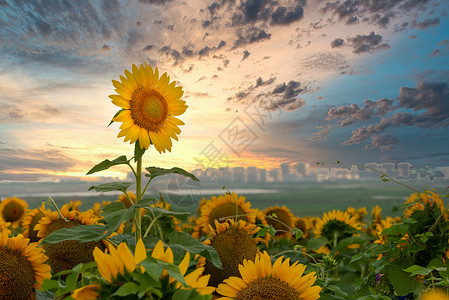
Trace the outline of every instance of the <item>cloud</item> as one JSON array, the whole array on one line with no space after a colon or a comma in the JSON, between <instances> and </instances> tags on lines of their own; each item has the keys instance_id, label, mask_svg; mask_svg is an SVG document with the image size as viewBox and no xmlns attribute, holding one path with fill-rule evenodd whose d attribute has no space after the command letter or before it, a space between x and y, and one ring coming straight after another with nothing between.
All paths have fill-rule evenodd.
<instances>
[{"instance_id":1,"label":"cloud","mask_svg":"<svg viewBox=\"0 0 449 300\"><path fill-rule=\"evenodd\" d=\"M383 133L390 127L398 127L439 128L445 128L449 127L449 86L447 82L429 82L419 81L416 86L412 88L406 87L400 87L399 96L394 99L381 99L377 101L365 100L364 104L361 108L355 103L348 106L332 107L328 112L328 116L327 120L337 119L337 123L342 127L350 125L356 121L369 121L375 117L380 118L380 122L371 124L353 130L350 138L341 144L348 145L358 144L368 138L371 138L373 146L370 146L366 149L371 149L375 147L380 148L386 151L392 149L388 146L398 142L399 141ZM386 144L388 140L391 144Z\"/></svg>"},{"instance_id":2,"label":"cloud","mask_svg":"<svg viewBox=\"0 0 449 300\"><path fill-rule=\"evenodd\" d=\"M273 13L271 17L271 24L278 25L286 25L294 22L299 20L303 17L304 13L303 9L302 4L300 4L290 10L286 7L282 6L277 7L277 8Z\"/></svg>"},{"instance_id":3,"label":"cloud","mask_svg":"<svg viewBox=\"0 0 449 300\"><path fill-rule=\"evenodd\" d=\"M250 54L251 53L247 50L244 50L243 55L242 61L246 59Z\"/></svg>"},{"instance_id":4,"label":"cloud","mask_svg":"<svg viewBox=\"0 0 449 300\"><path fill-rule=\"evenodd\" d=\"M388 135L376 135L371 137L371 144L367 144L364 149L378 149L382 152L388 152L392 150L393 150L394 146L398 144L400 140L396 137Z\"/></svg>"},{"instance_id":5,"label":"cloud","mask_svg":"<svg viewBox=\"0 0 449 300\"><path fill-rule=\"evenodd\" d=\"M337 38L331 42L331 48L339 47L343 45L344 44L344 40L340 38Z\"/></svg>"},{"instance_id":6,"label":"cloud","mask_svg":"<svg viewBox=\"0 0 449 300\"><path fill-rule=\"evenodd\" d=\"M275 87L271 92L274 99L265 104L265 110L273 111L281 109L284 109L288 111L293 111L298 109L305 105L305 101L297 97L306 89L301 87L300 82L291 80L287 84L283 83Z\"/></svg>"},{"instance_id":7,"label":"cloud","mask_svg":"<svg viewBox=\"0 0 449 300\"><path fill-rule=\"evenodd\" d=\"M439 18L435 18L433 19L426 19L423 21L418 23L416 20L413 20L410 26L413 28L418 28L422 30L432 26L436 26L440 24L440 20Z\"/></svg>"},{"instance_id":8,"label":"cloud","mask_svg":"<svg viewBox=\"0 0 449 300\"><path fill-rule=\"evenodd\" d=\"M255 27L251 27L246 29L244 35L240 34L238 38L234 43L232 49L235 49L246 45L260 42L264 40L268 40L271 38L271 34L265 32L265 30Z\"/></svg>"},{"instance_id":9,"label":"cloud","mask_svg":"<svg viewBox=\"0 0 449 300\"><path fill-rule=\"evenodd\" d=\"M347 38L348 43L353 49L353 53L357 54L362 53L368 52L372 52L376 50L382 49L383 50L391 48L388 43L382 43L383 39L381 35L375 34L373 30L369 35L358 35L354 37Z\"/></svg>"},{"instance_id":10,"label":"cloud","mask_svg":"<svg viewBox=\"0 0 449 300\"><path fill-rule=\"evenodd\" d=\"M65 171L77 164L77 161L65 155L58 149L47 150L43 149L27 150L15 148L0 148L0 169L3 171L12 170L22 172L52 171L57 172Z\"/></svg>"},{"instance_id":11,"label":"cloud","mask_svg":"<svg viewBox=\"0 0 449 300\"><path fill-rule=\"evenodd\" d=\"M397 0L395 1L387 0L365 1L355 0L348 0L344 1L337 1L327 2L320 10L322 14L331 14L332 16L336 16L339 21L344 21L346 25L350 25L356 22L375 24L381 27L387 26L394 18L402 15L412 10L417 10L424 9L429 0L425 0L421 1L417 0Z\"/></svg>"}]
</instances>

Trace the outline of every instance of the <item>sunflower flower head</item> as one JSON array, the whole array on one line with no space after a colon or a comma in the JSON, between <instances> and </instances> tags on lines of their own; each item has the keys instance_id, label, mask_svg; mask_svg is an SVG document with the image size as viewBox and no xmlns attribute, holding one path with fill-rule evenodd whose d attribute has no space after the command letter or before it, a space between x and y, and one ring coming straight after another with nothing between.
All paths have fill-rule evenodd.
<instances>
[{"instance_id":1,"label":"sunflower flower head","mask_svg":"<svg viewBox=\"0 0 449 300\"><path fill-rule=\"evenodd\" d=\"M446 292L441 290L431 290L433 291L428 291L423 293L419 298L419 300L449 300L449 298Z\"/></svg>"},{"instance_id":2,"label":"sunflower flower head","mask_svg":"<svg viewBox=\"0 0 449 300\"><path fill-rule=\"evenodd\" d=\"M26 215L28 207L28 204L22 199L15 197L7 198L0 202L0 219L2 219L6 222L10 222L12 227L15 228L19 227Z\"/></svg>"},{"instance_id":3,"label":"sunflower flower head","mask_svg":"<svg viewBox=\"0 0 449 300\"><path fill-rule=\"evenodd\" d=\"M45 208L44 204L42 204L40 208L34 209L29 212L28 213L24 219L22 224L23 234L25 238L29 238L31 243L32 242L37 242L41 239L37 236L38 231L34 230L34 227L38 224L41 219L47 215L51 215L51 210Z\"/></svg>"},{"instance_id":4,"label":"sunflower flower head","mask_svg":"<svg viewBox=\"0 0 449 300\"><path fill-rule=\"evenodd\" d=\"M226 223L220 223L215 219L215 229L209 226L210 231L212 235L211 239L204 241L204 244L212 246L217 252L222 263L222 269L218 269L208 260L203 257L200 258L197 265L199 267L205 267L205 274L211 274L210 285L216 286L230 276L237 276L239 273L238 266L242 263L244 259L253 260L258 252L257 243L264 240L260 238L253 238L253 235L261 229L254 224L250 224L242 220L236 222L232 219L227 219Z\"/></svg>"},{"instance_id":5,"label":"sunflower flower head","mask_svg":"<svg viewBox=\"0 0 449 300\"><path fill-rule=\"evenodd\" d=\"M14 237L8 237L8 233L7 229L3 229L0 233L0 299L28 299L35 288L40 289L41 285L45 279L51 278L50 267L43 263L48 259L43 253L43 248L37 247L37 243L33 243L29 244L29 239L24 238L22 234Z\"/></svg>"},{"instance_id":6,"label":"sunflower flower head","mask_svg":"<svg viewBox=\"0 0 449 300\"><path fill-rule=\"evenodd\" d=\"M357 231L361 230L361 226L357 219L357 216L353 216L351 217L349 213L337 210L333 210L324 214L314 229L315 236L320 237L322 236L335 243L343 239L353 236ZM329 252L329 245L324 245L319 251L328 254Z\"/></svg>"},{"instance_id":7,"label":"sunflower flower head","mask_svg":"<svg viewBox=\"0 0 449 300\"><path fill-rule=\"evenodd\" d=\"M121 108L121 109L112 120L116 122L122 122L118 137L125 137L125 142L128 141L132 144L138 141L141 149L148 149L152 143L159 153L167 151L171 152L172 139L177 140L181 131L178 126L185 124L176 117L182 115L188 107L181 98L183 94L182 87L176 85L175 81L170 82L170 77L165 73L160 76L157 68L154 69L146 63L139 66L133 65L131 71L125 70L125 76L120 76L120 81L112 80L117 94L109 96L113 104Z\"/></svg>"},{"instance_id":8,"label":"sunflower flower head","mask_svg":"<svg viewBox=\"0 0 449 300\"><path fill-rule=\"evenodd\" d=\"M291 228L294 227L295 217L288 208L284 205L281 207L277 205L277 206L268 207L263 210L265 217L266 223L274 227L276 231L276 237L285 237L290 235Z\"/></svg>"},{"instance_id":9,"label":"sunflower flower head","mask_svg":"<svg viewBox=\"0 0 449 300\"><path fill-rule=\"evenodd\" d=\"M273 265L269 256L265 251L263 254L258 254L254 261L246 260L239 267L240 276L231 276L218 286L217 292L226 297L218 298L224 300L229 300L233 299L240 300L264 300L268 299L275 300L293 299L310 300L318 299L321 291L321 287L312 285L316 282L316 275L314 271L304 275L305 266L296 262L290 265L290 258L283 260L283 256L279 257Z\"/></svg>"},{"instance_id":10,"label":"sunflower flower head","mask_svg":"<svg viewBox=\"0 0 449 300\"><path fill-rule=\"evenodd\" d=\"M213 228L215 228L215 219L220 223L225 222L227 218L231 218L243 220L249 223L255 223L258 212L256 209L251 208L251 203L247 201L244 196L240 196L234 193L227 193L224 195L217 196L212 196L210 200L206 200L201 207L201 213L198 218L196 230L200 229L202 231L194 235L199 237L202 234L209 234L209 225Z\"/></svg>"},{"instance_id":11,"label":"sunflower flower head","mask_svg":"<svg viewBox=\"0 0 449 300\"><path fill-rule=\"evenodd\" d=\"M414 212L418 210L423 211L427 208L432 208L434 207L439 210L444 220L448 221L449 219L445 208L444 203L440 197L440 195L431 191L426 191L426 193L413 194L407 199L406 203L412 203L404 212L404 217L410 217Z\"/></svg>"},{"instance_id":12,"label":"sunflower flower head","mask_svg":"<svg viewBox=\"0 0 449 300\"><path fill-rule=\"evenodd\" d=\"M57 243L42 245L49 259L49 263L53 272L57 273L63 270L67 270L71 269L80 263L86 263L95 260L92 253L95 247L105 249L105 245L102 241L81 243L75 240L70 240ZM81 213L77 210L69 211L67 205L61 207L60 211L64 219L60 217L58 212L52 212L41 219L34 229L37 233L37 237L42 238L46 237L55 231L64 228L68 228L80 225L92 225L96 223L98 218L94 216L88 211Z\"/></svg>"},{"instance_id":13,"label":"sunflower flower head","mask_svg":"<svg viewBox=\"0 0 449 300\"><path fill-rule=\"evenodd\" d=\"M189 265L190 259L190 254L188 251L178 266L182 275L183 275L186 282L191 288L195 288L199 293L203 295L207 295L211 294L215 291L215 287L209 286L209 281L210 275L203 275L204 267L197 268L196 270L186 275L185 275ZM173 263L174 261L173 257L173 253L170 247L165 250L163 245L163 241L159 240L152 252L152 257L166 262ZM178 282L176 286L183 289L185 288ZM170 283L176 280L170 276L169 281ZM162 276L166 276L167 272L164 270Z\"/></svg>"}]
</instances>

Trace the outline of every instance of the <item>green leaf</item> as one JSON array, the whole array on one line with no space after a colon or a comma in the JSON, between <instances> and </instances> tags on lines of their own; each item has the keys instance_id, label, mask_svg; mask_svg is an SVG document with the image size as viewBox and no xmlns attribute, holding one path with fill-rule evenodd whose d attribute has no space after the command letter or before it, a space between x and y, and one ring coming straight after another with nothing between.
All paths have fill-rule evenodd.
<instances>
[{"instance_id":1,"label":"green leaf","mask_svg":"<svg viewBox=\"0 0 449 300\"><path fill-rule=\"evenodd\" d=\"M393 286L399 297L400 296L405 296L411 292L415 292L419 293L419 292L423 287L421 283L420 283L412 277L408 273L403 270L409 266L406 262L398 262L390 264L391 265L386 266L386 273L390 282Z\"/></svg>"},{"instance_id":2,"label":"green leaf","mask_svg":"<svg viewBox=\"0 0 449 300\"><path fill-rule=\"evenodd\" d=\"M185 281L184 276L182 275L178 266L164 261L158 260L156 260L158 264L164 268L166 270L167 270L168 275L172 277L184 286L188 286L186 282Z\"/></svg>"},{"instance_id":3,"label":"green leaf","mask_svg":"<svg viewBox=\"0 0 449 300\"><path fill-rule=\"evenodd\" d=\"M157 281L158 281L163 272L164 268L157 263L156 259L155 259L152 257L148 257L143 261L138 264L142 266L145 268L146 272L150 277Z\"/></svg>"},{"instance_id":4,"label":"green leaf","mask_svg":"<svg viewBox=\"0 0 449 300\"><path fill-rule=\"evenodd\" d=\"M426 268L416 265L414 265L412 266L403 270L406 272L412 273L410 275L410 276L419 275L427 275L433 271L432 268Z\"/></svg>"},{"instance_id":5,"label":"green leaf","mask_svg":"<svg viewBox=\"0 0 449 300\"><path fill-rule=\"evenodd\" d=\"M304 235L303 231L297 228L293 228L292 231L294 235L296 240L300 239Z\"/></svg>"},{"instance_id":6,"label":"green leaf","mask_svg":"<svg viewBox=\"0 0 449 300\"><path fill-rule=\"evenodd\" d=\"M113 295L114 296L123 296L134 295L139 291L138 288L139 288L137 284L133 282L127 282L118 289Z\"/></svg>"},{"instance_id":7,"label":"green leaf","mask_svg":"<svg viewBox=\"0 0 449 300\"><path fill-rule=\"evenodd\" d=\"M55 299L55 295L52 293L48 291L36 290L35 299L38 300L50 300Z\"/></svg>"},{"instance_id":8,"label":"green leaf","mask_svg":"<svg viewBox=\"0 0 449 300\"><path fill-rule=\"evenodd\" d=\"M111 161L107 159L103 161L95 166L85 174L88 175L101 171L106 170L115 165L125 164L129 164L129 162L126 157L127 156L121 156Z\"/></svg>"},{"instance_id":9,"label":"green leaf","mask_svg":"<svg viewBox=\"0 0 449 300\"><path fill-rule=\"evenodd\" d=\"M134 156L134 160L136 163L138 159L142 157L146 150L145 148L143 149L140 148L140 143L138 139L135 143Z\"/></svg>"},{"instance_id":10,"label":"green leaf","mask_svg":"<svg viewBox=\"0 0 449 300\"><path fill-rule=\"evenodd\" d=\"M164 209L156 207L152 207L148 205L144 205L146 206L141 206L150 211L157 217L161 215L171 215L177 217L177 218L185 221L190 214L189 212L181 212L171 211Z\"/></svg>"},{"instance_id":11,"label":"green leaf","mask_svg":"<svg viewBox=\"0 0 449 300\"><path fill-rule=\"evenodd\" d=\"M109 227L104 225L79 225L68 228L63 228L55 231L45 238L44 239L41 244L51 244L69 240L76 240L82 243L85 242L97 241L103 239L107 236L105 233Z\"/></svg>"},{"instance_id":12,"label":"green leaf","mask_svg":"<svg viewBox=\"0 0 449 300\"><path fill-rule=\"evenodd\" d=\"M407 234L408 227L409 226L405 224L402 224L398 225L392 225L391 227L387 228L382 231L381 235L389 235L394 236L401 235L401 236L405 235L406 232Z\"/></svg>"},{"instance_id":13,"label":"green leaf","mask_svg":"<svg viewBox=\"0 0 449 300\"><path fill-rule=\"evenodd\" d=\"M110 228L108 232L109 234L115 231L119 228L122 223L132 218L134 214L134 205L127 209L122 202L113 202L104 207L101 215Z\"/></svg>"},{"instance_id":14,"label":"green leaf","mask_svg":"<svg viewBox=\"0 0 449 300\"><path fill-rule=\"evenodd\" d=\"M170 174L177 174L182 175L191 179L195 181L199 181L199 179L192 174L188 172L181 168L176 167L170 168L172 169L167 169L156 167L152 166L154 167L147 167L146 169L149 173L150 174L145 174L146 177L150 177L152 179L159 176Z\"/></svg>"},{"instance_id":15,"label":"green leaf","mask_svg":"<svg viewBox=\"0 0 449 300\"><path fill-rule=\"evenodd\" d=\"M183 232L173 231L175 232L170 233L168 237L170 241L170 248L174 251L180 248L184 251L188 251L192 254L199 254L203 256L210 261L211 261L214 266L220 269L222 268L222 264L220 260L219 256L215 249L211 246L205 245L198 240Z\"/></svg>"},{"instance_id":16,"label":"green leaf","mask_svg":"<svg viewBox=\"0 0 449 300\"><path fill-rule=\"evenodd\" d=\"M315 250L319 248L324 245L329 244L329 241L324 237L320 237L313 239L309 240L306 246L306 250L308 251L311 250Z\"/></svg>"},{"instance_id":17,"label":"green leaf","mask_svg":"<svg viewBox=\"0 0 449 300\"><path fill-rule=\"evenodd\" d=\"M124 110L126 109L122 109L118 111L117 111L113 117L110 122L107 126L108 127L113 123L114 123L113 119L119 115L123 110Z\"/></svg>"},{"instance_id":18,"label":"green leaf","mask_svg":"<svg viewBox=\"0 0 449 300\"><path fill-rule=\"evenodd\" d=\"M55 289L58 289L60 287L59 282L58 280L49 279L45 279L41 287L40 291L47 291Z\"/></svg>"},{"instance_id":19,"label":"green leaf","mask_svg":"<svg viewBox=\"0 0 449 300\"><path fill-rule=\"evenodd\" d=\"M134 184L134 182L112 182L110 183L106 183L95 186L91 186L89 189L89 191L93 189L98 192L118 191L125 193L130 186Z\"/></svg>"}]
</instances>

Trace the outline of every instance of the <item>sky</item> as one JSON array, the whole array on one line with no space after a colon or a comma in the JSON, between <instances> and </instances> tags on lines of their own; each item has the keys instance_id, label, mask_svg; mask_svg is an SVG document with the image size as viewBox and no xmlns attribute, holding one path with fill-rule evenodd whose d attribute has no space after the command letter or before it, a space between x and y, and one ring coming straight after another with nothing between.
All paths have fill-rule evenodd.
<instances>
[{"instance_id":1,"label":"sky","mask_svg":"<svg viewBox=\"0 0 449 300\"><path fill-rule=\"evenodd\" d=\"M189 170L197 168L251 166L268 169L277 168L282 163L336 161L358 164L373 162L409 162L416 166L449 166L449 2L442 0L303 0L177 1L173 0L99 1L0 1L0 180L25 181L41 181L84 176L90 168L105 159L114 159L122 155L132 158L134 147L117 138L119 123L106 127L118 109L107 96L115 93L111 80L118 80L125 70L145 62L167 74L184 89L183 99L190 108L179 118L186 122L170 153L160 154L152 147L144 155L144 166L179 167ZM118 166L98 175L124 178L128 169Z\"/></svg>"}]
</instances>

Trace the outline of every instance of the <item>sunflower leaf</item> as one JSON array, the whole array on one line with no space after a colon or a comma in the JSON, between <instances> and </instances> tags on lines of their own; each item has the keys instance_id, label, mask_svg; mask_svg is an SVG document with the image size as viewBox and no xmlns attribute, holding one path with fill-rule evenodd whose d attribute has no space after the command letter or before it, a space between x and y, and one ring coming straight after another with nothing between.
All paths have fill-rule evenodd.
<instances>
[{"instance_id":1,"label":"sunflower leaf","mask_svg":"<svg viewBox=\"0 0 449 300\"><path fill-rule=\"evenodd\" d=\"M95 191L99 192L118 191L125 193L128 188L135 183L133 182L112 182L110 183L106 183L95 186L91 186L89 189L89 191L94 189Z\"/></svg>"},{"instance_id":2,"label":"sunflower leaf","mask_svg":"<svg viewBox=\"0 0 449 300\"><path fill-rule=\"evenodd\" d=\"M152 179L159 176L170 174L178 174L189 178L195 181L199 181L199 179L194 175L188 172L181 168L176 167L170 168L172 169L167 169L156 167L152 166L154 167L147 167L146 169L149 173L150 174L145 174L146 177L150 177Z\"/></svg>"},{"instance_id":3,"label":"sunflower leaf","mask_svg":"<svg viewBox=\"0 0 449 300\"><path fill-rule=\"evenodd\" d=\"M139 140L138 139L135 143L134 156L134 160L135 162L142 157L146 150L145 148L143 149L141 149Z\"/></svg>"},{"instance_id":4,"label":"sunflower leaf","mask_svg":"<svg viewBox=\"0 0 449 300\"><path fill-rule=\"evenodd\" d=\"M122 297L130 295L135 295L139 290L138 291L138 286L136 283L132 282L127 282L118 289L112 296L122 296Z\"/></svg>"},{"instance_id":5,"label":"sunflower leaf","mask_svg":"<svg viewBox=\"0 0 449 300\"><path fill-rule=\"evenodd\" d=\"M161 215L171 215L177 217L177 218L185 221L190 214L189 212L183 212L171 211L157 207L145 206L144 208L150 211L157 217Z\"/></svg>"},{"instance_id":6,"label":"sunflower leaf","mask_svg":"<svg viewBox=\"0 0 449 300\"><path fill-rule=\"evenodd\" d=\"M123 110L124 110L126 109L122 109L118 111L117 111L113 117L110 122L107 126L108 128L112 123L116 122L112 120L119 115Z\"/></svg>"},{"instance_id":7,"label":"sunflower leaf","mask_svg":"<svg viewBox=\"0 0 449 300\"><path fill-rule=\"evenodd\" d=\"M82 243L85 242L97 241L102 239L106 237L105 233L110 227L103 225L79 225L68 228L62 228L55 231L45 238L43 240L41 244L51 244L69 240L76 240Z\"/></svg>"},{"instance_id":8,"label":"sunflower leaf","mask_svg":"<svg viewBox=\"0 0 449 300\"><path fill-rule=\"evenodd\" d=\"M88 175L101 171L106 170L115 165L125 164L129 164L129 160L123 155L111 161L107 159L96 165L87 172L86 175Z\"/></svg>"},{"instance_id":9,"label":"sunflower leaf","mask_svg":"<svg viewBox=\"0 0 449 300\"><path fill-rule=\"evenodd\" d=\"M193 254L199 254L203 256L210 261L211 261L214 266L221 269L222 265L219 255L213 247L205 245L196 239L187 234L183 232L173 231L175 232L170 233L168 237L170 241L170 247L175 253L178 252L180 256L182 253L187 251Z\"/></svg>"}]
</instances>

